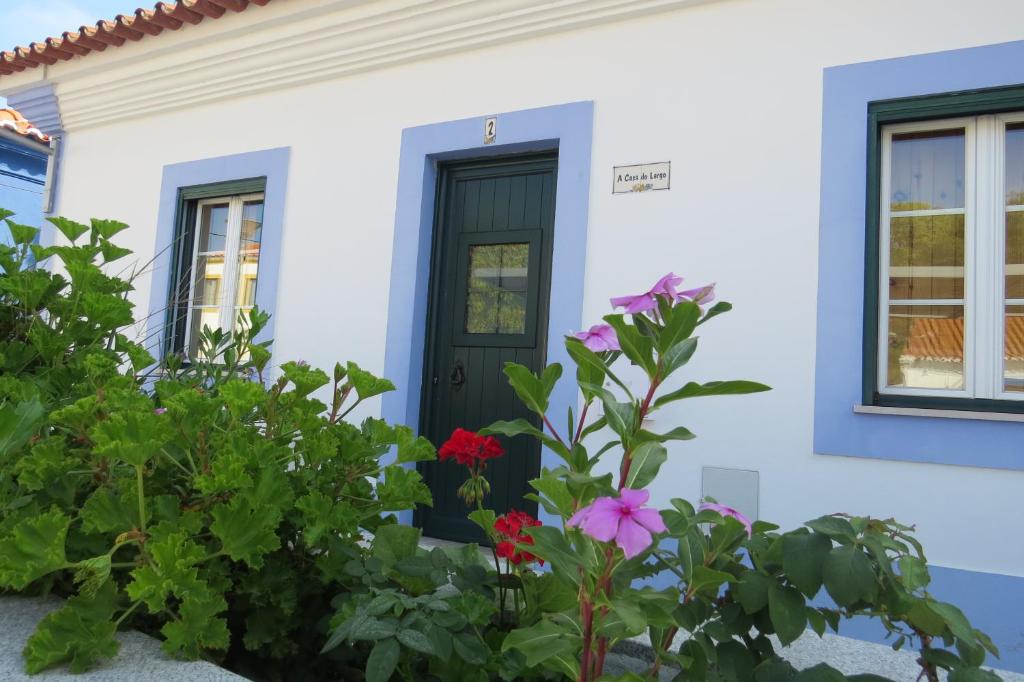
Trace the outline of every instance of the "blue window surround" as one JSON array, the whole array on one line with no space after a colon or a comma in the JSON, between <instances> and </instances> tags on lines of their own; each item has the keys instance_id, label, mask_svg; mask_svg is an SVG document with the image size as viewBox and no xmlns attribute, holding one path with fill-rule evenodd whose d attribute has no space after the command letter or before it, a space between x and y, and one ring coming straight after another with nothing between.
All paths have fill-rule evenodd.
<instances>
[{"instance_id":1,"label":"blue window surround","mask_svg":"<svg viewBox=\"0 0 1024 682\"><path fill-rule=\"evenodd\" d=\"M272 315L268 326L260 336L264 339L273 339L280 258L283 242L284 214L290 148L284 147L167 165L163 168L152 271L147 337L152 347L161 348L165 338L166 311L169 300L173 241L178 220L176 215L179 188L258 177L266 177L263 221L256 299L256 305Z\"/></svg>"},{"instance_id":2,"label":"blue window surround","mask_svg":"<svg viewBox=\"0 0 1024 682\"><path fill-rule=\"evenodd\" d=\"M1024 469L1024 423L855 413L852 408L862 400L862 359L866 210L868 103L881 100L1012 85L1024 84L1024 41L1007 43L833 67L824 71L817 326L817 356L815 390L814 447L815 453L1018 470Z\"/></svg>"},{"instance_id":3,"label":"blue window surround","mask_svg":"<svg viewBox=\"0 0 1024 682\"><path fill-rule=\"evenodd\" d=\"M565 333L581 327L588 212L593 103L588 101L497 114L497 143L483 145L484 116L404 129L402 137L395 226L392 257L384 374L398 385L398 390L384 395L382 410L383 418L418 429L426 327L428 280L438 162L553 149L559 150L552 274L547 353L548 363L570 364L562 340ZM563 380L550 398L552 414L565 414L568 405L576 406L577 396L574 383ZM542 466L554 466L557 457L546 449L542 455ZM400 514L401 522L412 523L411 511Z\"/></svg>"}]
</instances>

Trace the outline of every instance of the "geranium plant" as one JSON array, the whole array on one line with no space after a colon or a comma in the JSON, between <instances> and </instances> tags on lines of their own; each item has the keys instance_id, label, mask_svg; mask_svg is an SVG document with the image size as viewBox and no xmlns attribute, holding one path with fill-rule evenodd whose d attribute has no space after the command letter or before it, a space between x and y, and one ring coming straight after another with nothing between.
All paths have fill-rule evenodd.
<instances>
[{"instance_id":1,"label":"geranium plant","mask_svg":"<svg viewBox=\"0 0 1024 682\"><path fill-rule=\"evenodd\" d=\"M363 539L396 523L394 512L432 502L429 491L408 463L435 458L434 446L404 427L369 418L355 425L344 419L356 405L395 387L352 363L335 365L332 376L303 362L285 362L272 371L267 344L256 340L269 317L257 309L241 317L236 332L202 331L202 352L188 363L173 357L158 371L141 374L154 360L127 335L133 321L128 282L103 271L128 252L109 241L124 224L97 220L88 226L62 219L52 220L68 243L50 248L34 244L36 230L9 222L15 245L0 247L0 371L0 590L32 594L55 593L68 601L42 620L23 651L30 673L66 662L77 673L118 652L117 629L137 628L162 638L165 652L190 658L204 657L258 679L335 679L365 665L346 651L317 656L327 636L332 597L364 587L352 566L368 558ZM32 260L58 259L62 268L29 267Z\"/></svg>"}]
</instances>

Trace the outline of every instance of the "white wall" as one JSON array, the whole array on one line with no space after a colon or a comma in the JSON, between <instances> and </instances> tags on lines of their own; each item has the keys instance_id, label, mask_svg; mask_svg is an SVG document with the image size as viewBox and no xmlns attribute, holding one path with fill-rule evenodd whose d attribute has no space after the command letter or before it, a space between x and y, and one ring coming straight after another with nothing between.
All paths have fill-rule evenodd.
<instances>
[{"instance_id":1,"label":"white wall","mask_svg":"<svg viewBox=\"0 0 1024 682\"><path fill-rule=\"evenodd\" d=\"M734 302L736 311L709 325L690 371L695 379L751 378L776 387L769 395L689 401L657 418L662 426L679 421L698 433L698 440L670 446L672 474L653 487L655 503L676 496L698 497L702 464L761 471L761 516L787 527L822 513L844 511L890 516L916 524L934 563L1024 576L1024 548L1020 516L1005 518L1024 493L1024 473L813 455L812 434L822 68L832 65L1020 39L1024 5L1013 0L976 2L968 12L958 0L847 1L801 0L731 0L580 29L125 121L72 129L68 135L59 212L72 218L115 217L134 225L122 240L144 258L152 253L161 169L166 164L278 146L292 147L276 328L277 358L300 358L327 368L337 359L352 359L371 370L382 371L400 133L407 126L579 100L596 102L584 319L593 322L607 312L609 296L640 292L670 269L694 285L717 281L720 298ZM612 165L671 159L672 190L641 195L610 195ZM195 27L205 35L258 19L257 7L244 14ZM138 54L188 39L185 31L120 48ZM142 279L136 292L142 313L149 304L148 281ZM295 10L302 2L285 0L273 11ZM82 60L114 58L114 50ZM82 86L70 80L57 92ZM117 104L117 88L106 95Z\"/></svg>"}]
</instances>

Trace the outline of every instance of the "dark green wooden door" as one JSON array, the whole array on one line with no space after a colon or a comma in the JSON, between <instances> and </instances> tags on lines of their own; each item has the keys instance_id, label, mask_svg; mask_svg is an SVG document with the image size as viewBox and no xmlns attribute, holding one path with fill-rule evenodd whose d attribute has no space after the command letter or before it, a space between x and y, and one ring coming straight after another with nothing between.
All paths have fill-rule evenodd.
<instances>
[{"instance_id":1,"label":"dark green wooden door","mask_svg":"<svg viewBox=\"0 0 1024 682\"><path fill-rule=\"evenodd\" d=\"M498 419L533 418L516 399L502 371L506 362L515 361L537 370L544 365L555 203L556 159L548 155L452 164L441 168L435 221L423 401L421 419L423 433L439 447L457 426L474 431ZM425 463L420 468L434 495L434 507L418 509L417 521L427 536L463 541L483 541L483 535L465 516L470 509L455 493L467 477L465 468L450 461ZM530 479L539 475L540 445L524 437L502 440L507 455L489 462L486 474L493 490L484 505L500 514L513 507L536 514L536 505L523 499Z\"/></svg>"}]
</instances>

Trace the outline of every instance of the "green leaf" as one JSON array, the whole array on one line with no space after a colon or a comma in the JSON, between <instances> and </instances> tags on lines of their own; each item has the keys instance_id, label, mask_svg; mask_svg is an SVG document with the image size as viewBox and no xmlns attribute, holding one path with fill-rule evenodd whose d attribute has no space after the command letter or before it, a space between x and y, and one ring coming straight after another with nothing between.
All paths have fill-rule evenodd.
<instances>
[{"instance_id":1,"label":"green leaf","mask_svg":"<svg viewBox=\"0 0 1024 682\"><path fill-rule=\"evenodd\" d=\"M701 384L694 382L689 382L680 389L657 398L654 403L654 407L656 408L675 401L688 398L721 395L734 395L754 393L771 390L768 386L756 382L741 380L733 380L731 381L718 381Z\"/></svg>"},{"instance_id":2,"label":"green leaf","mask_svg":"<svg viewBox=\"0 0 1024 682\"><path fill-rule=\"evenodd\" d=\"M166 639L161 648L167 653L173 655L181 655L191 660L199 659L204 650L226 650L230 642L230 635L225 619L216 615L227 609L227 603L221 595L208 592L189 592L184 597L178 612L178 618L167 622L160 631Z\"/></svg>"},{"instance_id":3,"label":"green leaf","mask_svg":"<svg viewBox=\"0 0 1024 682\"><path fill-rule=\"evenodd\" d=\"M634 326L626 322L624 316L620 314L604 316L604 320L614 328L623 354L647 373L648 377L653 377L658 370L653 355L654 346L651 338L643 334Z\"/></svg>"},{"instance_id":4,"label":"green leaf","mask_svg":"<svg viewBox=\"0 0 1024 682\"><path fill-rule=\"evenodd\" d=\"M768 605L769 591L777 583L772 578L757 571L747 571L737 584L733 585L732 590L737 600L741 605L746 613L753 614Z\"/></svg>"},{"instance_id":5,"label":"green leaf","mask_svg":"<svg viewBox=\"0 0 1024 682\"><path fill-rule=\"evenodd\" d=\"M381 561L386 568L390 568L399 561L416 555L420 538L420 530L411 526L392 524L378 528L374 537L371 549L371 556Z\"/></svg>"},{"instance_id":6,"label":"green leaf","mask_svg":"<svg viewBox=\"0 0 1024 682\"><path fill-rule=\"evenodd\" d=\"M466 516L484 531L486 537L490 537L493 532L496 519L496 515L494 511L489 509L476 509Z\"/></svg>"},{"instance_id":7,"label":"green leaf","mask_svg":"<svg viewBox=\"0 0 1024 682\"><path fill-rule=\"evenodd\" d=\"M917 557L906 555L900 557L897 563L902 581L906 589L912 592L925 587L930 583L930 577L926 563Z\"/></svg>"},{"instance_id":8,"label":"green leaf","mask_svg":"<svg viewBox=\"0 0 1024 682\"><path fill-rule=\"evenodd\" d=\"M151 411L134 411L111 415L106 419L97 423L90 431L90 436L95 444L94 451L97 456L110 457L134 466L143 466L151 458L157 455L172 436L171 425Z\"/></svg>"},{"instance_id":9,"label":"green leaf","mask_svg":"<svg viewBox=\"0 0 1024 682\"><path fill-rule=\"evenodd\" d=\"M820 589L823 581L823 565L826 557L832 548L832 542L827 536L815 533L798 532L784 535L782 539L782 564L786 576L806 597L814 597Z\"/></svg>"},{"instance_id":10,"label":"green leaf","mask_svg":"<svg viewBox=\"0 0 1024 682\"><path fill-rule=\"evenodd\" d=\"M782 644L786 647L801 636L807 627L807 621L804 597L794 588L781 586L777 584L772 586L768 593L769 611L771 621Z\"/></svg>"},{"instance_id":11,"label":"green leaf","mask_svg":"<svg viewBox=\"0 0 1024 682\"><path fill-rule=\"evenodd\" d=\"M63 607L44 617L26 643L23 652L27 672L34 675L53 665L67 661L72 673L83 673L103 659L117 655L120 646L115 638L116 626L112 619L116 605L116 587L108 580L99 590L88 596L76 596L68 600Z\"/></svg>"},{"instance_id":12,"label":"green leaf","mask_svg":"<svg viewBox=\"0 0 1024 682\"><path fill-rule=\"evenodd\" d=\"M626 487L634 489L644 488L655 479L662 465L667 459L667 451L664 446L656 442L646 442L639 445L632 453L630 467L626 480Z\"/></svg>"},{"instance_id":13,"label":"green leaf","mask_svg":"<svg viewBox=\"0 0 1024 682\"><path fill-rule=\"evenodd\" d=\"M839 671L824 663L821 663L810 668L805 669L801 671L793 678L793 682L846 682L846 677Z\"/></svg>"},{"instance_id":14,"label":"green leaf","mask_svg":"<svg viewBox=\"0 0 1024 682\"><path fill-rule=\"evenodd\" d=\"M717 669L721 676L720 679L725 680L745 681L753 679L754 660L748 649L739 642L734 640L719 643L715 648L717 656Z\"/></svg>"},{"instance_id":15,"label":"green leaf","mask_svg":"<svg viewBox=\"0 0 1024 682\"><path fill-rule=\"evenodd\" d=\"M38 398L34 397L29 400L20 400L16 406L6 403L0 406L0 462L4 461L16 452L37 432L45 414L45 408Z\"/></svg>"},{"instance_id":16,"label":"green leaf","mask_svg":"<svg viewBox=\"0 0 1024 682\"><path fill-rule=\"evenodd\" d=\"M360 401L388 392L396 390L395 386L389 379L379 378L368 372L361 369L354 362L347 362L348 379L353 386Z\"/></svg>"},{"instance_id":17,"label":"green leaf","mask_svg":"<svg viewBox=\"0 0 1024 682\"><path fill-rule=\"evenodd\" d=\"M850 522L846 519L838 516L824 516L805 523L805 525L817 532L828 536L835 540L851 542L855 540L857 533Z\"/></svg>"},{"instance_id":18,"label":"green leaf","mask_svg":"<svg viewBox=\"0 0 1024 682\"><path fill-rule=\"evenodd\" d=\"M37 579L66 566L65 541L71 520L56 508L47 512L24 519L16 524L0 541L0 586L22 590Z\"/></svg>"},{"instance_id":19,"label":"green leaf","mask_svg":"<svg viewBox=\"0 0 1024 682\"><path fill-rule=\"evenodd\" d=\"M666 351L662 356L662 376L667 377L688 363L697 349L698 343L698 338L694 337L682 341Z\"/></svg>"},{"instance_id":20,"label":"green leaf","mask_svg":"<svg viewBox=\"0 0 1024 682\"><path fill-rule=\"evenodd\" d=\"M411 428L401 425L394 426L397 449L397 463L409 463L425 461L431 461L436 459L436 451L432 443L426 438L422 436L416 437Z\"/></svg>"},{"instance_id":21,"label":"green leaf","mask_svg":"<svg viewBox=\"0 0 1024 682\"><path fill-rule=\"evenodd\" d=\"M672 307L661 332L658 336L657 342L658 350L663 354L689 338L696 327L700 314L699 306L691 302L684 302Z\"/></svg>"},{"instance_id":22,"label":"green leaf","mask_svg":"<svg viewBox=\"0 0 1024 682\"><path fill-rule=\"evenodd\" d=\"M276 532L281 516L277 510L253 505L247 495L243 493L236 495L229 503L216 505L210 513L213 519L209 529L222 542L222 551L235 561L243 561L254 569L263 566L263 557L281 546Z\"/></svg>"},{"instance_id":23,"label":"green leaf","mask_svg":"<svg viewBox=\"0 0 1024 682\"><path fill-rule=\"evenodd\" d=\"M965 615L958 607L948 603L936 601L929 601L928 606L946 622L954 636L972 643L975 638L974 631Z\"/></svg>"},{"instance_id":24,"label":"green leaf","mask_svg":"<svg viewBox=\"0 0 1024 682\"><path fill-rule=\"evenodd\" d=\"M663 434L656 434L648 431L642 430L638 433L636 440L640 442L651 440L663 443L669 441L675 440L682 441L695 439L696 435L684 427L680 426L674 428Z\"/></svg>"},{"instance_id":25,"label":"green leaf","mask_svg":"<svg viewBox=\"0 0 1024 682\"><path fill-rule=\"evenodd\" d=\"M405 628L398 630L396 636L399 642L404 646L424 654L429 655L433 654L433 648L429 638L423 633L413 629Z\"/></svg>"},{"instance_id":26,"label":"green leaf","mask_svg":"<svg viewBox=\"0 0 1024 682\"><path fill-rule=\"evenodd\" d=\"M540 478L529 480L530 485L548 500L554 508L553 513L557 513L564 517L572 516L573 510L573 498L566 483L549 472L545 471Z\"/></svg>"},{"instance_id":27,"label":"green leaf","mask_svg":"<svg viewBox=\"0 0 1024 682\"><path fill-rule=\"evenodd\" d=\"M730 303L722 301L717 303L709 309L702 319L698 323L698 325L703 324L709 320L719 315L732 310L732 306Z\"/></svg>"},{"instance_id":28,"label":"green leaf","mask_svg":"<svg viewBox=\"0 0 1024 682\"><path fill-rule=\"evenodd\" d=\"M533 626L512 630L505 638L502 644L502 653L514 649L520 651L526 658L527 665L532 668L560 653L567 653L575 650L580 637L570 634L558 625L548 620L541 620Z\"/></svg>"},{"instance_id":29,"label":"green leaf","mask_svg":"<svg viewBox=\"0 0 1024 682\"><path fill-rule=\"evenodd\" d=\"M943 617L931 609L929 605L930 600L921 599L917 599L910 608L905 617L914 627L933 637L942 635L946 627L946 622Z\"/></svg>"},{"instance_id":30,"label":"green leaf","mask_svg":"<svg viewBox=\"0 0 1024 682\"><path fill-rule=\"evenodd\" d=\"M557 363L547 366L539 377L526 367L517 363L509 362L504 365L504 372L508 378L510 383L520 400L532 411L543 416L547 411L549 397L562 372L561 366Z\"/></svg>"},{"instance_id":31,"label":"green leaf","mask_svg":"<svg viewBox=\"0 0 1024 682\"><path fill-rule=\"evenodd\" d=\"M366 662L365 675L366 682L389 682L397 666L401 652L401 646L394 637L377 641Z\"/></svg>"},{"instance_id":32,"label":"green leaf","mask_svg":"<svg viewBox=\"0 0 1024 682\"><path fill-rule=\"evenodd\" d=\"M490 658L490 650L485 643L472 633L468 632L463 632L455 635L453 639L454 648L459 657L472 665L484 666Z\"/></svg>"},{"instance_id":33,"label":"green leaf","mask_svg":"<svg viewBox=\"0 0 1024 682\"><path fill-rule=\"evenodd\" d=\"M55 226L64 236L68 241L73 243L76 239L89 230L87 226L62 217L47 217L47 220Z\"/></svg>"},{"instance_id":34,"label":"green leaf","mask_svg":"<svg viewBox=\"0 0 1024 682\"><path fill-rule=\"evenodd\" d=\"M722 585L735 579L731 574L720 571L701 565L695 565L693 570L689 588L695 592L711 596L715 596Z\"/></svg>"},{"instance_id":35,"label":"green leaf","mask_svg":"<svg viewBox=\"0 0 1024 682\"><path fill-rule=\"evenodd\" d=\"M830 596L841 606L851 606L862 600L870 600L877 590L876 577L870 560L859 547L850 545L837 547L830 551L823 563L823 582Z\"/></svg>"},{"instance_id":36,"label":"green leaf","mask_svg":"<svg viewBox=\"0 0 1024 682\"><path fill-rule=\"evenodd\" d=\"M585 562L585 557L577 552L570 546L561 529L548 526L541 526L528 529L528 533L534 540L534 545L530 552L551 564L558 574L578 586L580 580L579 571L580 565Z\"/></svg>"},{"instance_id":37,"label":"green leaf","mask_svg":"<svg viewBox=\"0 0 1024 682\"><path fill-rule=\"evenodd\" d=\"M94 233L104 239L109 239L118 233L128 228L127 224L118 221L106 219L99 219L93 218L91 221L91 227Z\"/></svg>"},{"instance_id":38,"label":"green leaf","mask_svg":"<svg viewBox=\"0 0 1024 682\"><path fill-rule=\"evenodd\" d=\"M525 419L519 418L511 421L497 421L482 429L477 433L484 435L500 434L511 438L522 435L526 435L538 439L546 446L557 454L565 461L569 463L571 456L567 447L552 437L546 434Z\"/></svg>"},{"instance_id":39,"label":"green leaf","mask_svg":"<svg viewBox=\"0 0 1024 682\"><path fill-rule=\"evenodd\" d=\"M39 229L32 226L19 224L10 220L5 220L10 232L12 240L15 244L21 244L26 245L31 244L39 233Z\"/></svg>"}]
</instances>

